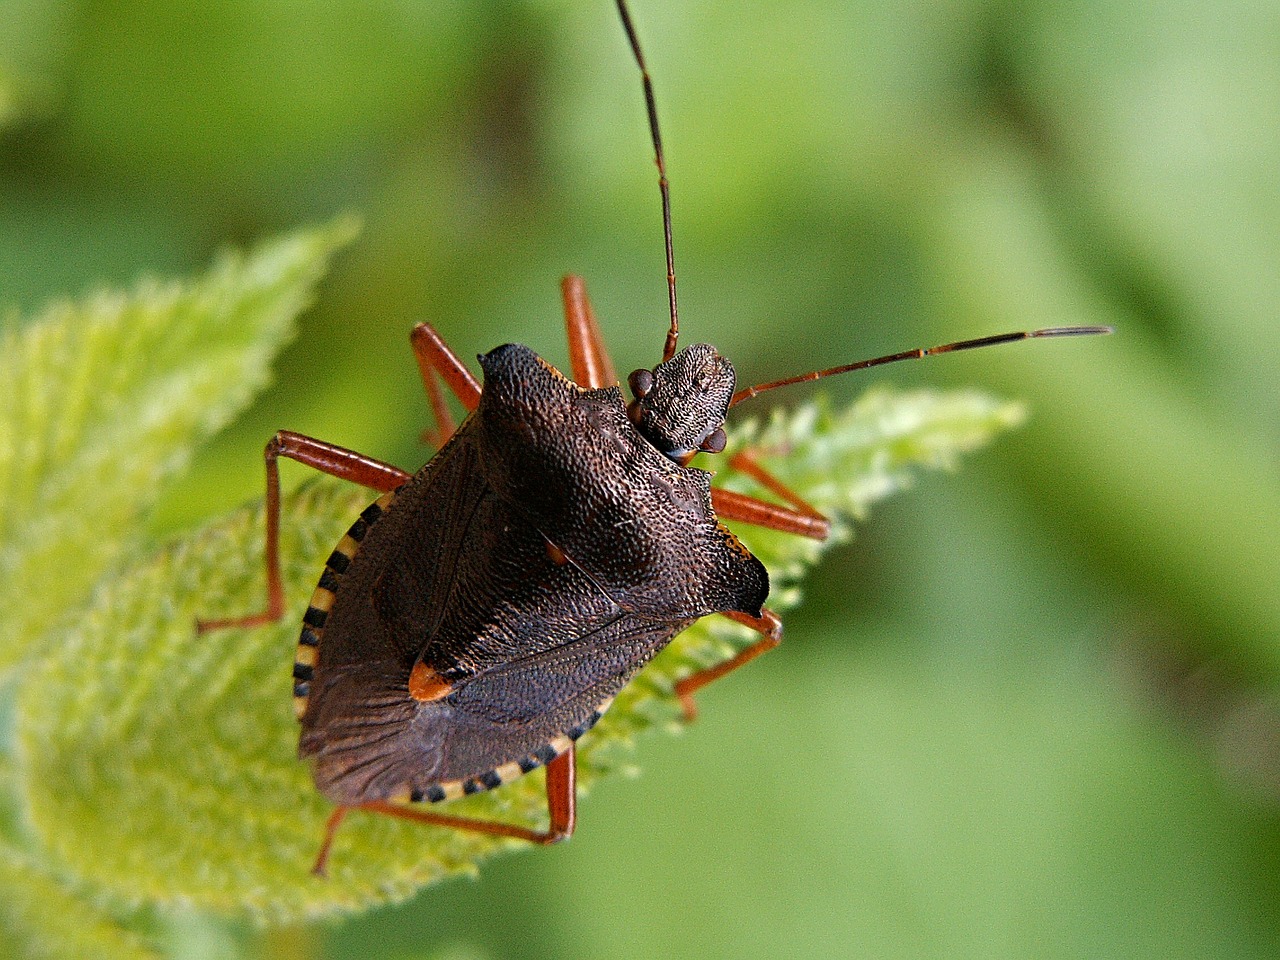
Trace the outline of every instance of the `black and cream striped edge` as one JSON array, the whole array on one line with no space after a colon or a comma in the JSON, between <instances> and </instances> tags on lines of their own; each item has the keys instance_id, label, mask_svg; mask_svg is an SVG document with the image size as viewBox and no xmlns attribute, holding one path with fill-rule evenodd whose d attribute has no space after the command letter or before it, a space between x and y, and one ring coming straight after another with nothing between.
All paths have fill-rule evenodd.
<instances>
[{"instance_id":1,"label":"black and cream striped edge","mask_svg":"<svg viewBox=\"0 0 1280 960\"><path fill-rule=\"evenodd\" d=\"M365 509L338 543L329 557L304 617L293 668L293 699L295 715L300 720L306 712L311 683L318 660L320 645L328 615L333 605L341 579L359 551L362 540L395 500L396 492L387 493Z\"/></svg>"},{"instance_id":2,"label":"black and cream striped edge","mask_svg":"<svg viewBox=\"0 0 1280 960\"><path fill-rule=\"evenodd\" d=\"M571 748L575 742L596 724L613 701L612 697L599 705L587 720L525 757L502 765L479 776L434 784L424 789L407 789L390 797L390 802L403 804L426 802L435 803L489 790L510 782L539 767L544 766Z\"/></svg>"}]
</instances>

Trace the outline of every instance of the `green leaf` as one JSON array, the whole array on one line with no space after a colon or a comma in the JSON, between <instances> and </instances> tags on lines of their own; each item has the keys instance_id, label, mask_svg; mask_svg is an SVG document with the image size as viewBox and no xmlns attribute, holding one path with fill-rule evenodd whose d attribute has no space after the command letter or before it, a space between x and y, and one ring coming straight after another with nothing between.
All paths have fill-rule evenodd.
<instances>
[{"instance_id":1,"label":"green leaf","mask_svg":"<svg viewBox=\"0 0 1280 960\"><path fill-rule=\"evenodd\" d=\"M25 855L6 844L0 842L0 940L5 946L5 956L18 960L56 960L67 957L94 957L103 960L158 960L158 955L147 948L139 938L123 929L110 917L76 896Z\"/></svg>"},{"instance_id":2,"label":"green leaf","mask_svg":"<svg viewBox=\"0 0 1280 960\"><path fill-rule=\"evenodd\" d=\"M306 305L332 254L354 235L354 223L342 219L326 229L302 232L262 245L248 257L225 253L206 276L191 282L143 282L130 295L103 293L82 304L56 304L34 322L6 331L0 344L0 383L5 384L5 403L0 406L0 583L0 673L38 649L40 639L60 615L86 600L91 587L117 559L166 481L184 468L196 446L233 417L268 380L268 362L293 333L295 317Z\"/></svg>"},{"instance_id":3,"label":"green leaf","mask_svg":"<svg viewBox=\"0 0 1280 960\"><path fill-rule=\"evenodd\" d=\"M29 820L55 859L83 883L122 904L189 904L279 922L352 910L403 897L445 875L471 871L484 856L523 843L355 813L339 832L326 881L308 874L331 806L314 790L307 767L298 761L289 680L300 616L326 557L370 494L323 477L284 501L281 544L291 614L277 626L194 635L194 619L259 609L263 600L260 506L215 522L105 582L88 611L60 635L53 654L25 675L18 706L19 773ZM904 483L915 467L945 465L1019 419L1020 411L979 395L875 392L839 414L811 406L741 431L763 460L816 506L849 519ZM679 710L670 693L674 680L698 666L723 659L752 637L739 626L714 616L687 630L619 696L601 723L579 743L579 778L583 787L628 759L634 735L650 727L678 728ZM824 548L814 542L744 527L740 535L769 565L776 581L770 604L778 609L796 601L795 578ZM546 816L541 770L497 790L448 804L448 812L537 824ZM720 480L737 485L747 482L726 468Z\"/></svg>"}]
</instances>

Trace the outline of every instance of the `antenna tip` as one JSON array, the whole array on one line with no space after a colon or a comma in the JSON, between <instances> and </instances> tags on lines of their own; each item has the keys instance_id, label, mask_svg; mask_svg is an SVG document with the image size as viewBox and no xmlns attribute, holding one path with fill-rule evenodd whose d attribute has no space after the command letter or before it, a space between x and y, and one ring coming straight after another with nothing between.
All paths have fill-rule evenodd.
<instances>
[{"instance_id":1,"label":"antenna tip","mask_svg":"<svg viewBox=\"0 0 1280 960\"><path fill-rule=\"evenodd\" d=\"M1097 335L1108 335L1114 333L1114 328L1106 325L1088 325L1084 326L1074 326L1047 328L1037 330L1030 333L1028 337L1051 337Z\"/></svg>"}]
</instances>

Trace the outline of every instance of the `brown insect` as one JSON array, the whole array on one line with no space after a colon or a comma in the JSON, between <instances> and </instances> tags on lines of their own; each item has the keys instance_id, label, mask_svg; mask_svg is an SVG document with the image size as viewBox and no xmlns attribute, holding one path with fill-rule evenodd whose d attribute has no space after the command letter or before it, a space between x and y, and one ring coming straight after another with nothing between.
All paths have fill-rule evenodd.
<instances>
[{"instance_id":1,"label":"brown insect","mask_svg":"<svg viewBox=\"0 0 1280 960\"><path fill-rule=\"evenodd\" d=\"M410 338L433 412L441 450L415 474L310 437L282 430L265 447L267 610L252 616L201 623L201 630L278 621L285 611L279 560L279 457L285 457L381 492L334 548L304 617L294 668L294 703L302 728L299 753L312 761L317 788L336 804L314 869L323 872L336 829L349 811L359 809L442 826L551 844L572 835L575 821L575 741L599 719L619 690L683 629L704 616L720 613L758 632L760 638L730 660L682 679L674 689L692 719L694 692L779 644L782 623L764 606L770 586L765 568L720 521L726 518L820 540L828 535L828 520L743 452L730 461L778 497L780 504L712 487L710 473L688 466L695 454L723 452L729 407L767 390L863 368L1015 340L1108 332L1104 327L1068 327L998 335L887 355L737 390L732 364L706 343L678 349L678 324L669 192L651 80L625 4L616 3L641 72L662 203L671 317L660 364L629 375L630 402L622 394L581 279L567 276L562 286L572 380L522 345L504 345L480 357L483 386L428 323L415 327ZM491 789L544 765L550 822L546 830L440 814L411 807ZM469 413L460 426L451 417L441 381Z\"/></svg>"}]
</instances>

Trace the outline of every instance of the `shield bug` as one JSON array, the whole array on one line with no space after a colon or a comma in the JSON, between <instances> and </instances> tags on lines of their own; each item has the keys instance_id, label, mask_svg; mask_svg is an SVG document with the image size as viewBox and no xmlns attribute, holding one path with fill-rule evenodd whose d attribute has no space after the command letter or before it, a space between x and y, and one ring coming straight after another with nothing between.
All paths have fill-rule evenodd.
<instances>
[{"instance_id":1,"label":"shield bug","mask_svg":"<svg viewBox=\"0 0 1280 960\"><path fill-rule=\"evenodd\" d=\"M619 690L686 626L707 615L722 614L756 631L760 638L731 659L682 679L675 691L691 718L694 692L778 644L782 622L765 606L770 584L764 567L720 521L725 518L822 540L828 533L828 520L743 452L731 461L782 501L771 502L712 487L710 474L688 465L697 452L722 453L728 409L765 391L873 366L1024 339L1110 332L1104 327L1066 327L1003 334L896 353L737 389L733 365L706 343L680 349L669 189L651 79L625 1L616 2L641 77L661 196L670 316L660 363L629 375L630 400L624 400L582 281L570 275L562 285L572 379L523 346L507 343L480 357L482 384L428 323L414 327L410 340L434 414L439 451L415 474L307 436L282 430L265 447L267 609L251 616L201 623L200 629L253 626L279 619L285 611L279 560L279 458L284 457L381 492L333 549L303 619L293 674L301 756L312 761L316 787L335 804L314 869L322 873L336 829L350 810L364 810L441 826L549 843L570 837L575 823L575 741L599 719ZM493 788L545 765L549 824L546 831L431 812L418 807ZM446 403L446 386L469 413L457 426Z\"/></svg>"}]
</instances>

